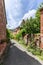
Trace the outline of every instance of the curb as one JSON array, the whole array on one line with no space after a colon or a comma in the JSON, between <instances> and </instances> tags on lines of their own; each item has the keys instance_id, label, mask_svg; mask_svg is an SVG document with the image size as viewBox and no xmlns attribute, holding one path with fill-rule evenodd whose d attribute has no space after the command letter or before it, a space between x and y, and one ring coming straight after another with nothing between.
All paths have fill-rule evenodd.
<instances>
[{"instance_id":1,"label":"curb","mask_svg":"<svg viewBox=\"0 0 43 65\"><path fill-rule=\"evenodd\" d=\"M43 65L43 61L38 58L38 57L34 55L30 52L28 52L23 46L22 48L22 44L21 46L16 40L11 40L11 42L14 41L12 42L17 44L13 44L21 50L25 52L30 56L36 60L40 63L42 64L40 65Z\"/></svg>"},{"instance_id":2,"label":"curb","mask_svg":"<svg viewBox=\"0 0 43 65\"><path fill-rule=\"evenodd\" d=\"M41 60L36 56L31 53L32 52L25 51L27 54L36 60L40 63L42 64L40 65L43 65L43 61Z\"/></svg>"}]
</instances>

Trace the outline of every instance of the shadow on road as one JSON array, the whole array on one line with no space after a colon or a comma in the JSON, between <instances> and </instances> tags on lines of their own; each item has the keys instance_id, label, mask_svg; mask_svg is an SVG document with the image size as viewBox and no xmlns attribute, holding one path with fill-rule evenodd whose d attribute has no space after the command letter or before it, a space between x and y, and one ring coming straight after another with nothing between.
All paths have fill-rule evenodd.
<instances>
[{"instance_id":1,"label":"shadow on road","mask_svg":"<svg viewBox=\"0 0 43 65\"><path fill-rule=\"evenodd\" d=\"M13 45L15 44L11 45L10 50L9 50L7 58L5 58L4 63L4 65L41 65L38 61L28 55L24 52L20 50L15 46Z\"/></svg>"}]
</instances>

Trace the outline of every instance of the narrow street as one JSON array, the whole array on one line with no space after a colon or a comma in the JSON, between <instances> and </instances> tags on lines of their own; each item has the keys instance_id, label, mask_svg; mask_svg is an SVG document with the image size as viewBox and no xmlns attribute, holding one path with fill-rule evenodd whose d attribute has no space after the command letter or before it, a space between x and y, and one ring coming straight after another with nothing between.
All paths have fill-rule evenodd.
<instances>
[{"instance_id":1,"label":"narrow street","mask_svg":"<svg viewBox=\"0 0 43 65\"><path fill-rule=\"evenodd\" d=\"M16 46L15 44L17 43L12 43L9 50L8 54L4 61L4 65L42 65L40 63L33 58L28 55L27 55L25 51L20 50L18 45Z\"/></svg>"}]
</instances>

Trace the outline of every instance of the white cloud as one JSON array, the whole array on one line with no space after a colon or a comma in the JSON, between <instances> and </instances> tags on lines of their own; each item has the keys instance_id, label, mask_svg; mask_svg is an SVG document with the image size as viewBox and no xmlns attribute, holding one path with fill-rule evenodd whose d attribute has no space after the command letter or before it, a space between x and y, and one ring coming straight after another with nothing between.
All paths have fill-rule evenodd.
<instances>
[{"instance_id":1,"label":"white cloud","mask_svg":"<svg viewBox=\"0 0 43 65\"><path fill-rule=\"evenodd\" d=\"M18 18L19 19L18 17L20 17L22 9L21 11L22 7L22 5L20 0L12 0L14 1L10 0L5 0L5 5L7 18L7 24L8 22L7 27L7 28L11 29L16 28L19 24Z\"/></svg>"},{"instance_id":2,"label":"white cloud","mask_svg":"<svg viewBox=\"0 0 43 65\"><path fill-rule=\"evenodd\" d=\"M22 3L21 0L5 0L6 14L7 14L7 22L9 23L7 24L7 28L10 28L10 29L16 28L18 25L20 25L21 22L20 20L21 20L21 16L24 15L23 19L27 19L27 18L30 18L31 16L34 16L35 12L36 12L36 10L31 10L27 12L26 14L23 14L22 10L24 10L24 12L26 11L24 9L22 9L22 6L24 7L25 6L25 3L22 5ZM24 6L23 5L24 5ZM28 10L29 10L29 9ZM20 22L19 22L20 21Z\"/></svg>"},{"instance_id":3,"label":"white cloud","mask_svg":"<svg viewBox=\"0 0 43 65\"><path fill-rule=\"evenodd\" d=\"M34 9L29 11L24 15L23 19L25 19L26 21L26 19L31 17L35 17L36 9L35 11Z\"/></svg>"},{"instance_id":4,"label":"white cloud","mask_svg":"<svg viewBox=\"0 0 43 65\"><path fill-rule=\"evenodd\" d=\"M16 28L18 25L16 21L16 19L15 21L10 13L9 15L7 24L7 28L12 29Z\"/></svg>"},{"instance_id":5,"label":"white cloud","mask_svg":"<svg viewBox=\"0 0 43 65\"><path fill-rule=\"evenodd\" d=\"M10 13L14 16L19 16L17 15L21 14L22 9L22 5L20 0L12 0L14 1L10 0L5 0L6 12L9 11L10 11Z\"/></svg>"}]
</instances>

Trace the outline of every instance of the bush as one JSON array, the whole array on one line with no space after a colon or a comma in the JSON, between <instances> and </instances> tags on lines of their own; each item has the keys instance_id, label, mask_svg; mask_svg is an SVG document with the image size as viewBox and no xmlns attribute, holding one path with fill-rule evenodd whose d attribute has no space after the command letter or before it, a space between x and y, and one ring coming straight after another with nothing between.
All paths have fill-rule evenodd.
<instances>
[{"instance_id":1,"label":"bush","mask_svg":"<svg viewBox=\"0 0 43 65\"><path fill-rule=\"evenodd\" d=\"M36 55L40 55L40 49L38 48L35 49L29 46L27 50L33 54Z\"/></svg>"},{"instance_id":2,"label":"bush","mask_svg":"<svg viewBox=\"0 0 43 65\"><path fill-rule=\"evenodd\" d=\"M21 44L25 49L26 47L25 41L21 39L19 42L19 44Z\"/></svg>"},{"instance_id":3,"label":"bush","mask_svg":"<svg viewBox=\"0 0 43 65\"><path fill-rule=\"evenodd\" d=\"M36 47L34 41L32 41L29 46L31 46L29 47L35 49Z\"/></svg>"},{"instance_id":4,"label":"bush","mask_svg":"<svg viewBox=\"0 0 43 65\"><path fill-rule=\"evenodd\" d=\"M20 40L19 43L21 44L25 44L25 41L24 40Z\"/></svg>"},{"instance_id":5,"label":"bush","mask_svg":"<svg viewBox=\"0 0 43 65\"><path fill-rule=\"evenodd\" d=\"M6 31L7 35L6 33L7 37L7 39L14 39L14 35L10 32L11 31L7 29Z\"/></svg>"},{"instance_id":6,"label":"bush","mask_svg":"<svg viewBox=\"0 0 43 65\"><path fill-rule=\"evenodd\" d=\"M10 39L14 39L14 35L10 33Z\"/></svg>"},{"instance_id":7,"label":"bush","mask_svg":"<svg viewBox=\"0 0 43 65\"><path fill-rule=\"evenodd\" d=\"M26 30L24 29L23 28L20 32L23 37L24 37L25 33L26 35Z\"/></svg>"},{"instance_id":8,"label":"bush","mask_svg":"<svg viewBox=\"0 0 43 65\"><path fill-rule=\"evenodd\" d=\"M29 46L27 49L28 51L32 53L32 52L36 51L34 49Z\"/></svg>"},{"instance_id":9,"label":"bush","mask_svg":"<svg viewBox=\"0 0 43 65\"><path fill-rule=\"evenodd\" d=\"M40 52L38 51L33 51L32 54L36 55L40 55Z\"/></svg>"},{"instance_id":10,"label":"bush","mask_svg":"<svg viewBox=\"0 0 43 65\"><path fill-rule=\"evenodd\" d=\"M25 33L25 29L21 29L19 33L15 35L15 37L18 41L19 40L24 37Z\"/></svg>"},{"instance_id":11,"label":"bush","mask_svg":"<svg viewBox=\"0 0 43 65\"><path fill-rule=\"evenodd\" d=\"M21 36L22 36L21 33L17 33L19 34L16 34L16 39L19 40L20 40Z\"/></svg>"},{"instance_id":12,"label":"bush","mask_svg":"<svg viewBox=\"0 0 43 65\"><path fill-rule=\"evenodd\" d=\"M43 56L39 56L38 55L39 59L43 60Z\"/></svg>"},{"instance_id":13,"label":"bush","mask_svg":"<svg viewBox=\"0 0 43 65\"><path fill-rule=\"evenodd\" d=\"M10 38L10 32L7 28L6 30L6 36L9 41Z\"/></svg>"}]
</instances>

